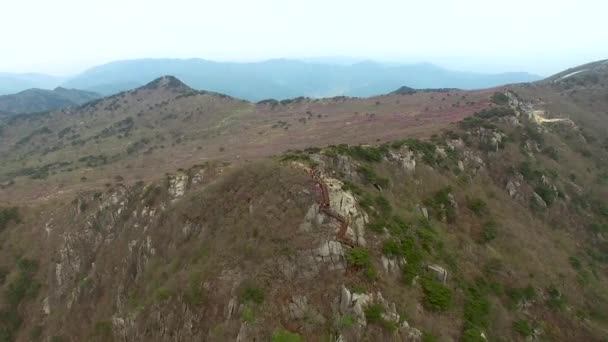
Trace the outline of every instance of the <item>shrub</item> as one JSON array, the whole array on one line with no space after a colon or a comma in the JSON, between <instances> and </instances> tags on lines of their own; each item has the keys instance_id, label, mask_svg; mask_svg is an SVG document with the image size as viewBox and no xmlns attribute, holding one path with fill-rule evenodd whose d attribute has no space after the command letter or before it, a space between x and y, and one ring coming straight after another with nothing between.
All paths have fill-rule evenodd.
<instances>
[{"instance_id":1,"label":"shrub","mask_svg":"<svg viewBox=\"0 0 608 342\"><path fill-rule=\"evenodd\" d=\"M8 208L0 208L0 231L4 230L8 225L11 222L19 223L20 222L20 218L18 210L16 207L10 207Z\"/></svg>"},{"instance_id":2,"label":"shrub","mask_svg":"<svg viewBox=\"0 0 608 342\"><path fill-rule=\"evenodd\" d=\"M503 106L498 106L500 107L495 107L488 109L486 109L482 110L474 115L477 117L483 119L489 119L507 116L513 116L516 114L514 110L512 108Z\"/></svg>"},{"instance_id":3,"label":"shrub","mask_svg":"<svg viewBox=\"0 0 608 342\"><path fill-rule=\"evenodd\" d=\"M456 218L456 212L450 201L450 195L453 189L449 186L446 186L435 193L431 198L424 201L424 204L430 207L435 216L438 220L442 220L444 218L450 223L454 222Z\"/></svg>"},{"instance_id":4,"label":"shrub","mask_svg":"<svg viewBox=\"0 0 608 342\"><path fill-rule=\"evenodd\" d=\"M355 322L355 320L353 316L348 314L344 314L346 315L341 316L338 322L338 327L340 328L347 329L353 326Z\"/></svg>"},{"instance_id":5,"label":"shrub","mask_svg":"<svg viewBox=\"0 0 608 342\"><path fill-rule=\"evenodd\" d=\"M555 190L549 186L544 184L540 184L534 189L537 194L544 200L547 205L550 205L554 203L557 198L557 194Z\"/></svg>"},{"instance_id":6,"label":"shrub","mask_svg":"<svg viewBox=\"0 0 608 342\"><path fill-rule=\"evenodd\" d=\"M488 243L495 239L498 233L498 230L496 222L492 221L487 221L483 226L482 230L482 234L480 240L481 243Z\"/></svg>"},{"instance_id":7,"label":"shrub","mask_svg":"<svg viewBox=\"0 0 608 342\"><path fill-rule=\"evenodd\" d=\"M347 258L348 262L354 266L360 268L366 268L371 266L371 260L369 252L366 248L359 247L355 247L348 253Z\"/></svg>"},{"instance_id":8,"label":"shrub","mask_svg":"<svg viewBox=\"0 0 608 342\"><path fill-rule=\"evenodd\" d=\"M424 304L428 309L432 311L441 312L446 311L450 307L452 300L452 291L448 288L436 280L429 277L425 277L422 281L422 285L424 294Z\"/></svg>"},{"instance_id":9,"label":"shrub","mask_svg":"<svg viewBox=\"0 0 608 342\"><path fill-rule=\"evenodd\" d=\"M366 319L368 323L379 323L382 319L382 314L384 313L384 309L382 305L380 304L372 304L368 306L367 306L364 311Z\"/></svg>"},{"instance_id":10,"label":"shrub","mask_svg":"<svg viewBox=\"0 0 608 342\"><path fill-rule=\"evenodd\" d=\"M542 151L542 153L546 155L550 158L556 161L560 160L559 159L559 155L558 150L554 147L552 146L548 146L550 147L545 147Z\"/></svg>"},{"instance_id":11,"label":"shrub","mask_svg":"<svg viewBox=\"0 0 608 342\"><path fill-rule=\"evenodd\" d=\"M244 302L249 302L257 304L262 304L265 298L263 290L257 287L249 285L245 287L242 291L241 296L241 301Z\"/></svg>"},{"instance_id":12,"label":"shrub","mask_svg":"<svg viewBox=\"0 0 608 342\"><path fill-rule=\"evenodd\" d=\"M484 290L477 286L472 286L467 289L464 306L464 319L465 321L462 341L479 341L481 338L481 332L489 327L489 323L490 303Z\"/></svg>"},{"instance_id":13,"label":"shrub","mask_svg":"<svg viewBox=\"0 0 608 342\"><path fill-rule=\"evenodd\" d=\"M439 340L434 335L430 333L425 331L422 336L422 342L436 342Z\"/></svg>"},{"instance_id":14,"label":"shrub","mask_svg":"<svg viewBox=\"0 0 608 342\"><path fill-rule=\"evenodd\" d=\"M388 179L377 176L375 172L372 167L365 165L361 166L356 170L362 175L366 182L370 183L371 184L377 185L383 188L387 187L389 183Z\"/></svg>"},{"instance_id":15,"label":"shrub","mask_svg":"<svg viewBox=\"0 0 608 342\"><path fill-rule=\"evenodd\" d=\"M253 323L255 320L255 314L254 309L248 306L245 306L241 315L241 319L245 322L249 323Z\"/></svg>"},{"instance_id":16,"label":"shrub","mask_svg":"<svg viewBox=\"0 0 608 342\"><path fill-rule=\"evenodd\" d=\"M164 301L168 300L171 296L171 291L167 288L163 287L159 287L155 292L155 297L157 301Z\"/></svg>"},{"instance_id":17,"label":"shrub","mask_svg":"<svg viewBox=\"0 0 608 342\"><path fill-rule=\"evenodd\" d=\"M288 331L286 330L280 329L275 331L272 335L271 341L274 342L303 342L304 340L299 334Z\"/></svg>"},{"instance_id":18,"label":"shrub","mask_svg":"<svg viewBox=\"0 0 608 342\"><path fill-rule=\"evenodd\" d=\"M524 337L528 337L532 336L533 332L533 328L532 326L527 320L521 319L522 320L518 320L513 323L513 329L519 334Z\"/></svg>"},{"instance_id":19,"label":"shrub","mask_svg":"<svg viewBox=\"0 0 608 342\"><path fill-rule=\"evenodd\" d=\"M381 304L376 303L370 305L365 308L364 313L368 324L377 324L389 330L393 330L397 327L395 323L387 320L383 318L384 308Z\"/></svg>"},{"instance_id":20,"label":"shrub","mask_svg":"<svg viewBox=\"0 0 608 342\"><path fill-rule=\"evenodd\" d=\"M387 216L391 214L392 208L389 202L386 198L381 195L377 195L375 199L375 202L380 212L383 216Z\"/></svg>"},{"instance_id":21,"label":"shrub","mask_svg":"<svg viewBox=\"0 0 608 342\"><path fill-rule=\"evenodd\" d=\"M113 337L112 334L112 323L109 321L99 321L95 323L94 328L92 333L92 337L96 340L107 341L111 341Z\"/></svg>"},{"instance_id":22,"label":"shrub","mask_svg":"<svg viewBox=\"0 0 608 342\"><path fill-rule=\"evenodd\" d=\"M547 305L552 309L561 311L565 306L565 300L562 293L554 286L550 286L547 290L548 294Z\"/></svg>"},{"instance_id":23,"label":"shrub","mask_svg":"<svg viewBox=\"0 0 608 342\"><path fill-rule=\"evenodd\" d=\"M479 198L471 198L467 197L466 201L467 203L467 207L477 216L483 216L487 211L487 204L483 199Z\"/></svg>"},{"instance_id":24,"label":"shrub","mask_svg":"<svg viewBox=\"0 0 608 342\"><path fill-rule=\"evenodd\" d=\"M491 100L494 104L499 105L508 105L509 101L509 97L505 94L501 92L495 92L492 96Z\"/></svg>"},{"instance_id":25,"label":"shrub","mask_svg":"<svg viewBox=\"0 0 608 342\"><path fill-rule=\"evenodd\" d=\"M506 292L508 296L514 304L522 303L521 302L534 300L537 296L536 291L531 285L526 286L528 287L522 288L509 288Z\"/></svg>"}]
</instances>

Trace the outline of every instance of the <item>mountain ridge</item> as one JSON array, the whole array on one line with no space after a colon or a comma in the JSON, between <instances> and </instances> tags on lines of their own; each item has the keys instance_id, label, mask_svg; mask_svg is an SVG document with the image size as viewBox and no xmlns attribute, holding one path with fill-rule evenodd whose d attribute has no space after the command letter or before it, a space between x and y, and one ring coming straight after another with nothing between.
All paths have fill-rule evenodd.
<instances>
[{"instance_id":1,"label":"mountain ridge","mask_svg":"<svg viewBox=\"0 0 608 342\"><path fill-rule=\"evenodd\" d=\"M91 68L63 84L75 88L96 90L105 94L126 90L126 87L140 86L150 80L165 74L174 75L195 89L213 91L255 102L267 98L283 99L304 96L312 97L357 96L365 97L383 94L393 90L404 84L417 88L483 88L500 85L540 79L539 77L525 73L484 74L478 73L454 72L426 63L407 65L384 65L376 62L364 61L349 65L340 65L304 62L290 59L277 59L251 63L217 62L201 59L143 59L118 61ZM111 91L113 83L118 85Z\"/></svg>"},{"instance_id":2,"label":"mountain ridge","mask_svg":"<svg viewBox=\"0 0 608 342\"><path fill-rule=\"evenodd\" d=\"M606 83L608 72L600 63L586 73L562 79L471 91L455 89L415 90L406 87L389 94L367 98L340 97L317 99L303 97L254 103L210 92L193 90L173 76L159 77L140 87L73 107L43 113L16 115L0 122L0 337L9 340L163 341L167 340L240 341L452 341L475 342L501 340L603 341L608 331L608 243L608 133Z\"/></svg>"},{"instance_id":3,"label":"mountain ridge","mask_svg":"<svg viewBox=\"0 0 608 342\"><path fill-rule=\"evenodd\" d=\"M74 89L70 89L57 87L52 90L33 88L25 90L15 94L7 95L0 95L0 111L13 115L25 113L40 112L59 109L70 106L77 106L92 100L99 99L101 95L91 92Z\"/></svg>"}]
</instances>

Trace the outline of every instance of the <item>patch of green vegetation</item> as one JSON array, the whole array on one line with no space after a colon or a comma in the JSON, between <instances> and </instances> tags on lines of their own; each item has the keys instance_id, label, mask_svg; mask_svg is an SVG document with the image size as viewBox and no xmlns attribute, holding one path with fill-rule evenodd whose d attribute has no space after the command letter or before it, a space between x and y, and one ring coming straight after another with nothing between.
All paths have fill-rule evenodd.
<instances>
[{"instance_id":1,"label":"patch of green vegetation","mask_svg":"<svg viewBox=\"0 0 608 342\"><path fill-rule=\"evenodd\" d=\"M311 163L312 161L309 155L310 154L294 152L291 152L284 155L279 159L282 161L299 161L307 163Z\"/></svg>"},{"instance_id":2,"label":"patch of green vegetation","mask_svg":"<svg viewBox=\"0 0 608 342\"><path fill-rule=\"evenodd\" d=\"M546 301L547 306L554 310L560 311L564 309L565 307L566 302L564 297L562 293L559 289L554 286L549 286L547 290L548 297Z\"/></svg>"},{"instance_id":3,"label":"patch of green vegetation","mask_svg":"<svg viewBox=\"0 0 608 342\"><path fill-rule=\"evenodd\" d=\"M277 330L274 330L276 331L272 334L271 341L274 342L303 342L304 340L302 336L296 333L281 329Z\"/></svg>"},{"instance_id":4,"label":"patch of green vegetation","mask_svg":"<svg viewBox=\"0 0 608 342\"><path fill-rule=\"evenodd\" d=\"M466 204L469 209L477 216L480 217L486 214L488 210L487 204L483 199L475 197L467 197L466 200Z\"/></svg>"},{"instance_id":5,"label":"patch of green vegetation","mask_svg":"<svg viewBox=\"0 0 608 342\"><path fill-rule=\"evenodd\" d=\"M388 151L388 145L372 146L363 146L359 145L353 146L345 144L341 144L339 145L333 145L328 148L323 152L327 155L333 156L338 155L346 155L358 160L366 162L374 163L381 162Z\"/></svg>"},{"instance_id":6,"label":"patch of green vegetation","mask_svg":"<svg viewBox=\"0 0 608 342\"><path fill-rule=\"evenodd\" d=\"M389 180L387 178L379 177L371 166L365 165L361 165L357 170L363 177L364 179L367 183L380 186L382 188L387 188L389 184Z\"/></svg>"},{"instance_id":7,"label":"patch of green vegetation","mask_svg":"<svg viewBox=\"0 0 608 342\"><path fill-rule=\"evenodd\" d=\"M487 330L490 322L489 317L491 307L486 291L482 286L474 285L467 288L465 293L464 314L464 329L462 339L462 341L469 342L473 342L486 340L482 338L482 332Z\"/></svg>"},{"instance_id":8,"label":"patch of green vegetation","mask_svg":"<svg viewBox=\"0 0 608 342\"><path fill-rule=\"evenodd\" d=\"M19 214L18 209L17 207L11 207L7 208L0 208L0 231L4 230L8 225L11 222L19 223L20 222L20 218Z\"/></svg>"},{"instance_id":9,"label":"patch of green vegetation","mask_svg":"<svg viewBox=\"0 0 608 342\"><path fill-rule=\"evenodd\" d=\"M542 132L538 127L530 125L526 125L524 129L524 135L529 139L535 142L540 145L544 144L544 137Z\"/></svg>"},{"instance_id":10,"label":"patch of green vegetation","mask_svg":"<svg viewBox=\"0 0 608 342\"><path fill-rule=\"evenodd\" d=\"M202 274L199 272L194 272L189 276L188 285L184 295L184 299L189 305L193 306L197 306L202 304L204 300L203 289L202 291L201 284Z\"/></svg>"},{"instance_id":11,"label":"patch of green vegetation","mask_svg":"<svg viewBox=\"0 0 608 342\"><path fill-rule=\"evenodd\" d=\"M557 199L558 195L555 190L551 187L545 184L540 184L534 188L535 192L544 200L547 205L550 205L554 203Z\"/></svg>"},{"instance_id":12,"label":"patch of green vegetation","mask_svg":"<svg viewBox=\"0 0 608 342\"><path fill-rule=\"evenodd\" d=\"M347 191L349 191L354 194L358 196L362 196L364 193L364 191L359 187L355 184L349 181L345 180L344 182L343 180L342 190Z\"/></svg>"},{"instance_id":13,"label":"patch of green vegetation","mask_svg":"<svg viewBox=\"0 0 608 342\"><path fill-rule=\"evenodd\" d=\"M534 328L533 327L528 321L524 319L516 320L513 324L513 328L517 333L523 337L528 337L532 336L534 332Z\"/></svg>"},{"instance_id":14,"label":"patch of green vegetation","mask_svg":"<svg viewBox=\"0 0 608 342\"><path fill-rule=\"evenodd\" d=\"M160 288L156 289L154 296L156 300L160 302L165 301L171 298L172 294L171 290L165 287L158 287Z\"/></svg>"},{"instance_id":15,"label":"patch of green vegetation","mask_svg":"<svg viewBox=\"0 0 608 342\"><path fill-rule=\"evenodd\" d=\"M492 95L491 100L494 104L501 106L510 104L509 103L509 97L504 93L500 92L496 92Z\"/></svg>"},{"instance_id":16,"label":"patch of green vegetation","mask_svg":"<svg viewBox=\"0 0 608 342\"><path fill-rule=\"evenodd\" d=\"M109 321L104 321L99 321L95 323L91 336L94 341L98 340L101 341L113 341L112 327L112 323Z\"/></svg>"},{"instance_id":17,"label":"patch of green vegetation","mask_svg":"<svg viewBox=\"0 0 608 342\"><path fill-rule=\"evenodd\" d=\"M392 210L391 204L390 203L385 197L380 194L378 195L377 195L374 201L381 215L385 216L389 216Z\"/></svg>"},{"instance_id":18,"label":"patch of green vegetation","mask_svg":"<svg viewBox=\"0 0 608 342\"><path fill-rule=\"evenodd\" d=\"M22 258L17 261L17 268L18 274L15 280L9 284L4 294L7 307L0 311L0 341L12 341L22 322L22 319L19 314L18 308L22 301L26 299L30 299L35 297L39 291L40 285L33 277L38 269L38 262L31 260Z\"/></svg>"},{"instance_id":19,"label":"patch of green vegetation","mask_svg":"<svg viewBox=\"0 0 608 342\"><path fill-rule=\"evenodd\" d=\"M367 249L362 247L354 247L347 255L347 261L352 265L359 268L366 268L371 266L371 258Z\"/></svg>"},{"instance_id":20,"label":"patch of green vegetation","mask_svg":"<svg viewBox=\"0 0 608 342\"><path fill-rule=\"evenodd\" d=\"M492 129L496 129L496 125L478 116L470 116L465 118L458 124L464 129L472 129L479 128ZM465 143L467 143L467 140L465 140Z\"/></svg>"},{"instance_id":21,"label":"patch of green vegetation","mask_svg":"<svg viewBox=\"0 0 608 342\"><path fill-rule=\"evenodd\" d=\"M252 323L254 322L256 318L254 309L253 308L249 306L245 306L241 315L241 320L248 323Z\"/></svg>"},{"instance_id":22,"label":"patch of green vegetation","mask_svg":"<svg viewBox=\"0 0 608 342\"><path fill-rule=\"evenodd\" d=\"M452 303L452 291L447 287L438 281L430 277L424 277L421 282L424 294L424 298L423 302L426 308L432 311L438 312L442 312L448 310Z\"/></svg>"},{"instance_id":23,"label":"patch of green vegetation","mask_svg":"<svg viewBox=\"0 0 608 342\"><path fill-rule=\"evenodd\" d=\"M429 165L434 165L438 162L437 147L434 143L413 138L409 138L407 139L393 142L391 147L397 149L403 146L407 146L409 150L416 154L422 155L422 160Z\"/></svg>"},{"instance_id":24,"label":"patch of green vegetation","mask_svg":"<svg viewBox=\"0 0 608 342\"><path fill-rule=\"evenodd\" d=\"M368 324L376 324L381 326L391 331L395 330L398 326L393 322L389 321L384 318L383 315L385 311L383 305L375 303L366 307L364 311L365 316Z\"/></svg>"},{"instance_id":25,"label":"patch of green vegetation","mask_svg":"<svg viewBox=\"0 0 608 342\"><path fill-rule=\"evenodd\" d=\"M348 314L344 314L346 315L341 316L338 321L338 327L341 329L348 329L352 327L353 326L355 322L355 318L352 315Z\"/></svg>"},{"instance_id":26,"label":"patch of green vegetation","mask_svg":"<svg viewBox=\"0 0 608 342\"><path fill-rule=\"evenodd\" d=\"M508 288L506 291L507 296L510 298L511 302L514 306L524 302L529 302L536 299L537 295L536 290L530 285L523 288Z\"/></svg>"},{"instance_id":27,"label":"patch of green vegetation","mask_svg":"<svg viewBox=\"0 0 608 342\"><path fill-rule=\"evenodd\" d=\"M555 147L551 146L550 146L543 148L541 152L546 155L550 158L556 161L560 160L559 159L559 155L558 151Z\"/></svg>"},{"instance_id":28,"label":"patch of green vegetation","mask_svg":"<svg viewBox=\"0 0 608 342\"><path fill-rule=\"evenodd\" d=\"M243 288L243 289L240 296L241 300L241 302L245 303L249 302L251 303L258 304L258 305L263 303L265 298L264 291L260 288L252 285L248 285Z\"/></svg>"},{"instance_id":29,"label":"patch of green vegetation","mask_svg":"<svg viewBox=\"0 0 608 342\"><path fill-rule=\"evenodd\" d=\"M366 248L360 247L354 247L347 255L347 259L348 263L357 268L364 271L364 275L370 280L375 280L377 275L374 269L369 252Z\"/></svg>"},{"instance_id":30,"label":"patch of green vegetation","mask_svg":"<svg viewBox=\"0 0 608 342\"><path fill-rule=\"evenodd\" d=\"M475 116L482 119L490 119L502 117L507 116L513 116L517 113L511 108L506 106L496 106L498 107L493 107L488 109L484 109L479 112L475 113Z\"/></svg>"},{"instance_id":31,"label":"patch of green vegetation","mask_svg":"<svg viewBox=\"0 0 608 342\"><path fill-rule=\"evenodd\" d=\"M452 192L452 186L447 186L437 191L431 198L424 201L423 203L430 208L432 213L438 220L442 220L445 218L447 222L451 223L455 222L456 216L456 211L450 200L450 195Z\"/></svg>"},{"instance_id":32,"label":"patch of green vegetation","mask_svg":"<svg viewBox=\"0 0 608 342\"><path fill-rule=\"evenodd\" d=\"M438 340L438 338L430 332L424 331L422 335L422 342L437 342Z\"/></svg>"},{"instance_id":33,"label":"patch of green vegetation","mask_svg":"<svg viewBox=\"0 0 608 342\"><path fill-rule=\"evenodd\" d=\"M569 259L569 261L571 265L575 270L580 271L584 268L583 267L582 263L579 258L575 256L571 256Z\"/></svg>"},{"instance_id":34,"label":"patch of green vegetation","mask_svg":"<svg viewBox=\"0 0 608 342\"><path fill-rule=\"evenodd\" d=\"M498 226L496 222L491 220L486 222L485 222L482 228L482 231L481 236L479 242L483 244L488 243L492 241L497 237L498 233Z\"/></svg>"}]
</instances>

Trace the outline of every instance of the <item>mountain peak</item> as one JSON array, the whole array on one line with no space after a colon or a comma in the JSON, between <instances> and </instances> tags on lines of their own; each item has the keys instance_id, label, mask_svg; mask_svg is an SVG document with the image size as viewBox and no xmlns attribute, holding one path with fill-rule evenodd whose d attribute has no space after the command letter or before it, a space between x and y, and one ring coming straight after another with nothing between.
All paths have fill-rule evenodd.
<instances>
[{"instance_id":1,"label":"mountain peak","mask_svg":"<svg viewBox=\"0 0 608 342\"><path fill-rule=\"evenodd\" d=\"M390 93L393 94L398 94L403 95L408 94L412 94L416 93L416 89L407 86L403 86L392 92Z\"/></svg>"},{"instance_id":2,"label":"mountain peak","mask_svg":"<svg viewBox=\"0 0 608 342\"><path fill-rule=\"evenodd\" d=\"M190 90L191 88L175 77L170 75L166 75L158 78L154 80L142 87L144 89L161 89L184 90Z\"/></svg>"}]
</instances>

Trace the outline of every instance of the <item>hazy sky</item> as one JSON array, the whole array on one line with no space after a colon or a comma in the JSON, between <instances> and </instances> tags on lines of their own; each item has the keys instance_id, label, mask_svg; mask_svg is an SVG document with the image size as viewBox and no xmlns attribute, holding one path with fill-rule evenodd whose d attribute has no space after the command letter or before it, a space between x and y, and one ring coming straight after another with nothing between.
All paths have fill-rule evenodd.
<instances>
[{"instance_id":1,"label":"hazy sky","mask_svg":"<svg viewBox=\"0 0 608 342\"><path fill-rule=\"evenodd\" d=\"M216 60L255 60L284 57L349 56L407 62L427 61L455 69L483 71L528 71L547 75L570 66L608 57L608 0L324 0L166 0L2 0L0 7L0 30L1 34L0 71L19 72L75 73L93 65L119 59L154 57L188 58L195 57Z\"/></svg>"}]
</instances>

